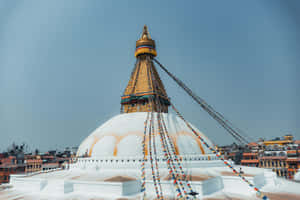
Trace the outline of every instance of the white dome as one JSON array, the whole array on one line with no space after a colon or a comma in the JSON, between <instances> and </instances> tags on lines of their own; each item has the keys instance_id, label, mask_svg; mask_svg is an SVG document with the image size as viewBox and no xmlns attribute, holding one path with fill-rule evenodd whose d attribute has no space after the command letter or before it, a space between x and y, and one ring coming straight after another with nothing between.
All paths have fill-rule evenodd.
<instances>
[{"instance_id":1,"label":"white dome","mask_svg":"<svg viewBox=\"0 0 300 200\"><path fill-rule=\"evenodd\" d=\"M144 124L147 116L147 112L134 112L136 113L120 114L112 118L99 127L82 142L78 149L77 156L82 156L87 155L91 157L138 157L143 155L142 147L142 143L144 132ZM170 137L174 142L177 153L181 155L202 154L211 154L211 151L204 145L201 142L186 125L185 122L178 117L174 115L166 113L163 113L163 117ZM155 134L156 147L158 155L163 155L159 134ZM194 127L192 126L206 141L208 144L212 146L211 141L203 134ZM157 130L157 123L154 123L155 130ZM146 146L148 142L148 138L147 136Z\"/></svg>"}]
</instances>

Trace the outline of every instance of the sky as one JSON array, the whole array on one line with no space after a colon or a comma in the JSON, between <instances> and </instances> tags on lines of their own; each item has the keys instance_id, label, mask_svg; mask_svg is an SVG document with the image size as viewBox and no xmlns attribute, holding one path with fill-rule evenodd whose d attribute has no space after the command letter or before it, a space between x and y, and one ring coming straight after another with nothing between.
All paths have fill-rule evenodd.
<instances>
[{"instance_id":1,"label":"sky","mask_svg":"<svg viewBox=\"0 0 300 200\"><path fill-rule=\"evenodd\" d=\"M134 52L135 42L140 36L144 24L148 25L151 36L156 41L158 54L157 59L201 97L246 134L255 140L261 137L269 139L291 133L300 140L300 56L300 1L257 0L247 1L234 0L222 1L149 1L133 0L129 1L61 0L42 1L36 0L0 0L0 151L4 151L11 143L27 143L32 150L38 148L43 151L77 146L94 130L103 123L120 112L120 97L124 91L135 62ZM188 121L195 125L215 143L220 145L231 144L234 140L173 81L162 71L158 69L171 100Z\"/></svg>"}]
</instances>

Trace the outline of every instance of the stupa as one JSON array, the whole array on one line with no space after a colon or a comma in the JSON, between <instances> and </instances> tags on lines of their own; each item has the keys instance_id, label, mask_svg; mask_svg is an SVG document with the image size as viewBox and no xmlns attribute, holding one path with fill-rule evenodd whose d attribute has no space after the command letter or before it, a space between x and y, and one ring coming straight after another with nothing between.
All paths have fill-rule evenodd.
<instances>
[{"instance_id":1,"label":"stupa","mask_svg":"<svg viewBox=\"0 0 300 200\"><path fill-rule=\"evenodd\" d=\"M157 55L155 47L155 42L151 38L146 26L145 26L141 37L136 43L136 50L135 55L137 59L136 65L132 72L127 86L121 99L121 114L114 117L95 130L91 135L87 137L79 147L77 157L87 156L91 158L111 156L114 159L123 159L129 157L138 157L143 156L142 141L144 134L144 124L148 112L152 112L157 115L158 111L165 120L165 124L176 150L176 154L184 156L197 155L207 159L215 157L194 135L188 128L184 122L179 118L172 114L168 113L168 108L170 104L165 88L153 63L152 58ZM201 133L202 136L206 138L210 145L213 145L206 136ZM161 147L160 141L157 141L157 146ZM146 146L146 150L148 146L149 141L147 139ZM162 155L163 151L157 151ZM157 131L154 135L158 135ZM156 128L159 125L155 124ZM148 152L145 153L148 157Z\"/></svg>"},{"instance_id":2,"label":"stupa","mask_svg":"<svg viewBox=\"0 0 300 200\"><path fill-rule=\"evenodd\" d=\"M180 115L169 113L169 109L172 104L153 62L153 58L157 55L155 43L145 25L141 37L137 40L135 53L136 63L127 86L121 99L121 113L107 121L93 132L80 144L77 154L77 159L64 170L45 171L34 174L13 175L10 183L4 190L0 191L0 199L204 199L208 200L219 199L260 199L266 197L263 193L269 196L281 195L281 199L299 198L299 184L276 178L276 174L269 170L251 167L243 167L243 176L234 169L239 167L229 161L225 161L214 149L214 144L194 126L188 122Z\"/></svg>"}]
</instances>

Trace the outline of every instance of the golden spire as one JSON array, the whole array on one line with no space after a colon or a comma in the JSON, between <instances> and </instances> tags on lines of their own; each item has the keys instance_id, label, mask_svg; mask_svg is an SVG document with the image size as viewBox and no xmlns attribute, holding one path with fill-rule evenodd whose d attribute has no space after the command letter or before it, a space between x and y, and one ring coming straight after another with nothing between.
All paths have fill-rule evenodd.
<instances>
[{"instance_id":1,"label":"golden spire","mask_svg":"<svg viewBox=\"0 0 300 200\"><path fill-rule=\"evenodd\" d=\"M156 69L152 60L155 55L156 57L155 44L154 40L152 40L147 28L145 25L140 39L136 43L136 49L135 56L137 57L137 61L127 86L121 99L122 111L126 113L137 112L146 112L150 111L159 112L168 112L168 107L170 104L163 84Z\"/></svg>"}]
</instances>

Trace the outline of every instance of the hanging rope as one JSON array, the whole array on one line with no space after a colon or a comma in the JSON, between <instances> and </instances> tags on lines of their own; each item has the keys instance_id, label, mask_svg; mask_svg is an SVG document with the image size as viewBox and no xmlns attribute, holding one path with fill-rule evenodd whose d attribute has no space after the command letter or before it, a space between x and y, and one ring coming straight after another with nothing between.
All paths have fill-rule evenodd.
<instances>
[{"instance_id":1,"label":"hanging rope","mask_svg":"<svg viewBox=\"0 0 300 200\"><path fill-rule=\"evenodd\" d=\"M150 104L148 104L148 111L146 119L144 125L144 135L142 143L143 153L143 161L141 165L141 172L142 181L141 192L143 192L143 199L145 200L146 198L146 181L145 164L146 160L147 161L146 151L146 147L147 129L149 133L149 136L148 149L150 162L151 167L152 177L156 194L156 198L162 200L163 200L163 194L160 179L159 170L157 160L157 153L156 149L154 132L153 121L153 112L151 108ZM155 166L154 168L153 160L156 160L155 161ZM154 155L154 159L153 158L153 153ZM152 148L152 144L153 144L153 148ZM152 150L153 149L154 153Z\"/></svg>"},{"instance_id":2,"label":"hanging rope","mask_svg":"<svg viewBox=\"0 0 300 200\"><path fill-rule=\"evenodd\" d=\"M201 135L194 130L191 126L184 118L175 107L171 102L171 106L172 108L177 114L185 123L190 130L197 136L199 140L221 160L222 160L224 164L230 168L233 172L235 174L236 174L245 182L252 188L257 192L257 196L263 199L263 200L267 200L268 199L267 196L263 195L263 193L248 180L243 176L230 164L222 157L220 152L219 152L214 148L209 145Z\"/></svg>"},{"instance_id":3,"label":"hanging rope","mask_svg":"<svg viewBox=\"0 0 300 200\"><path fill-rule=\"evenodd\" d=\"M161 120L164 120L161 116L162 110L161 101L160 103L159 94L155 95L156 99L156 101L153 100L153 105L155 105L157 109L157 113L158 131L160 136L162 148L164 153L165 158L167 161L167 165L169 169L169 173L173 178L176 190L178 193L178 197L182 198L182 190L185 198L188 199L187 193L181 180L178 172L174 163L174 159L172 158L172 154L169 149L168 144L168 143L165 138L165 134L167 134L162 127ZM154 79L152 68L150 68L150 73L152 76L153 83L157 85L154 85L155 90L159 90L159 87ZM152 63L150 59L149 58L148 63ZM174 154L176 155L175 151Z\"/></svg>"},{"instance_id":4,"label":"hanging rope","mask_svg":"<svg viewBox=\"0 0 300 200\"><path fill-rule=\"evenodd\" d=\"M212 117L232 136L241 144L248 144L249 142L246 138L239 133L239 129L235 128L225 117L218 112L216 111L208 104L203 99L198 96L190 89L180 80L167 70L159 61L154 58L153 59L163 70L164 71L186 92Z\"/></svg>"},{"instance_id":5,"label":"hanging rope","mask_svg":"<svg viewBox=\"0 0 300 200\"><path fill-rule=\"evenodd\" d=\"M141 192L143 192L143 200L147 199L146 198L146 186L145 188L146 182L146 178L145 167L145 163L147 159L146 154L146 142L147 128L149 117L149 112L147 112L147 116L145 121L144 124L144 134L142 143L143 155L143 162L141 164L141 180L142 178Z\"/></svg>"},{"instance_id":6,"label":"hanging rope","mask_svg":"<svg viewBox=\"0 0 300 200\"><path fill-rule=\"evenodd\" d=\"M172 154L169 149L168 146L168 145L164 137L165 133L164 135L163 129L161 123L161 113L157 113L158 117L158 121L159 131L161 137L161 141L163 148L165 154L167 158L167 162L170 166L170 167L174 172L173 176L175 181L177 182L178 180L179 186L177 183L177 189L183 191L184 195L185 198L188 199L187 193L181 179L179 174L174 163L174 160ZM175 173L175 177L174 175Z\"/></svg>"},{"instance_id":7,"label":"hanging rope","mask_svg":"<svg viewBox=\"0 0 300 200\"><path fill-rule=\"evenodd\" d=\"M162 200L163 200L162 188L161 186L159 170L158 161L157 161L158 159L156 147L155 134L156 136L154 128L154 118L153 116L154 114L152 110L151 115L151 121L150 125L151 124L150 128L153 130L151 131L152 137L152 144L154 152L154 156L156 172L156 180L157 180L160 192L160 196Z\"/></svg>"},{"instance_id":8,"label":"hanging rope","mask_svg":"<svg viewBox=\"0 0 300 200\"><path fill-rule=\"evenodd\" d=\"M152 135L151 131L152 131L151 127L153 122L153 119L150 119L149 136L149 143L148 141L149 147L149 154L150 162L152 173L152 177L154 185L155 191L156 191L157 199L161 199L160 194L158 187L158 183L155 171L153 162L152 147Z\"/></svg>"},{"instance_id":9,"label":"hanging rope","mask_svg":"<svg viewBox=\"0 0 300 200\"><path fill-rule=\"evenodd\" d=\"M166 152L163 153L166 153L169 157L170 163L176 175L176 180L178 180L180 187L183 192L186 199L189 199L187 191L186 191L182 181L186 181L186 183L190 191L188 192L191 193L193 192L191 185L186 178L185 180L186 176L181 165L180 161L177 157L174 145L168 133L164 120L162 112L160 110L161 106L160 101L157 101L159 112L157 113L158 119L157 118L158 123L159 131L161 138L161 143L164 144ZM177 169L178 168L181 173L182 177L181 178L177 170ZM176 165L177 163L177 167Z\"/></svg>"},{"instance_id":10,"label":"hanging rope","mask_svg":"<svg viewBox=\"0 0 300 200\"><path fill-rule=\"evenodd\" d=\"M240 130L238 129L234 130L234 128L232 128L232 124L227 120L219 113L217 112L202 99L194 94L185 84L174 76L161 64L154 58L152 59L174 80L203 108L215 119L236 139L240 142L248 144L249 143L246 138L242 136L235 130ZM178 111L172 103L171 104L171 105L173 109L177 114L185 123L189 129L193 132L206 147L212 151L212 153L216 154L217 157L223 161L225 165L232 169L233 173L236 174L245 182L252 188L257 192L257 196L258 196L264 200L268 199L260 190L251 183L243 176L230 164L226 161L224 159L218 151L209 145L201 135L197 133L183 117Z\"/></svg>"},{"instance_id":11,"label":"hanging rope","mask_svg":"<svg viewBox=\"0 0 300 200\"><path fill-rule=\"evenodd\" d=\"M168 152L165 145L163 140L161 138L161 142L162 148L167 165L167 167L169 171L169 176L170 174L173 180L173 183L178 194L177 195L178 198L182 198L183 197L182 194L181 189L179 185L177 180L178 174L175 173L172 166L171 165L171 160L172 160L169 153ZM162 134L160 128L159 129L159 135L161 135ZM158 125L159 127L161 126L159 125ZM159 124L159 119L158 122Z\"/></svg>"},{"instance_id":12,"label":"hanging rope","mask_svg":"<svg viewBox=\"0 0 300 200\"><path fill-rule=\"evenodd\" d=\"M190 183L188 179L187 178L186 174L185 174L181 165L181 161L176 154L176 151L173 143L167 131L166 125L164 120L162 120L162 123L165 134L166 133L165 135L168 141L172 151L175 158L175 160L177 163L179 169L181 173L182 177L183 180L187 182L186 183L189 189L190 193L194 192L193 191Z\"/></svg>"}]
</instances>

